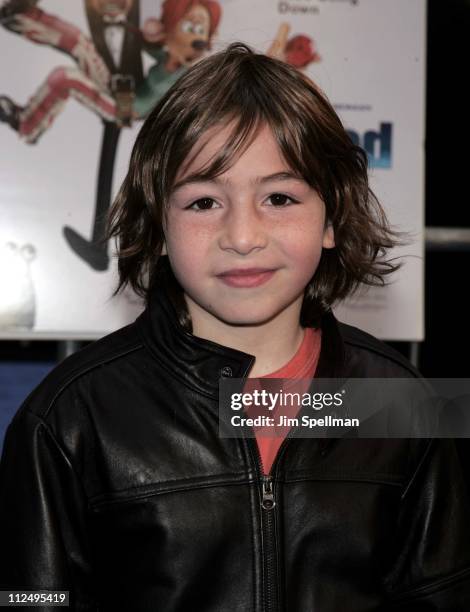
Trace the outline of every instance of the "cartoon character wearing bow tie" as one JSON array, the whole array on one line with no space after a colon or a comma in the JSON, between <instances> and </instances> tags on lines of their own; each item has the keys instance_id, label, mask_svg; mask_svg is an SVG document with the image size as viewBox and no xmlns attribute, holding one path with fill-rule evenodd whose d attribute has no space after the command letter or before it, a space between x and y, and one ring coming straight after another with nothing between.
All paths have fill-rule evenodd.
<instances>
[{"instance_id":1,"label":"cartoon character wearing bow tie","mask_svg":"<svg viewBox=\"0 0 470 612\"><path fill-rule=\"evenodd\" d=\"M20 106L7 96L0 96L0 119L16 130L25 142L32 144L48 129L68 98L72 96L106 121L115 122L120 126L130 126L133 119L142 119L189 64L200 58L209 47L221 16L221 9L217 0L164 0L160 19L148 19L141 30L139 26L139 0L86 0L85 4L92 40L86 36L75 26L37 8L37 0L10 0L0 11L0 22L8 29L24 36L34 42L54 47L66 53L75 60L77 66L63 66L55 68L25 106ZM157 61L144 79L142 68L142 49L147 52Z\"/></svg>"}]
</instances>

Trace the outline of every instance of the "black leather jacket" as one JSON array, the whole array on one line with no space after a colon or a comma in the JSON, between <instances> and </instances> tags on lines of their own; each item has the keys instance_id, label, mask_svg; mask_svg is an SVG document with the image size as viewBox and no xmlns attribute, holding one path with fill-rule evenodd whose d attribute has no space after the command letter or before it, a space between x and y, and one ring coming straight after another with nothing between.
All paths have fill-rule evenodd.
<instances>
[{"instance_id":1,"label":"black leather jacket","mask_svg":"<svg viewBox=\"0 0 470 612\"><path fill-rule=\"evenodd\" d=\"M134 323L86 347L60 364L29 397L8 427L0 471L0 589L43 589L70 590L71 610L145 612L267 612L470 611L470 507L453 440L403 439L285 439L273 466L271 482L263 480L256 440L218 437L218 385L220 376L246 377L255 357L193 336L179 326L170 300L162 293ZM318 376L405 377L419 375L403 357L359 329L338 323L330 312L322 320L322 343ZM262 508L263 497L272 494L276 503L273 509Z\"/></svg>"}]
</instances>

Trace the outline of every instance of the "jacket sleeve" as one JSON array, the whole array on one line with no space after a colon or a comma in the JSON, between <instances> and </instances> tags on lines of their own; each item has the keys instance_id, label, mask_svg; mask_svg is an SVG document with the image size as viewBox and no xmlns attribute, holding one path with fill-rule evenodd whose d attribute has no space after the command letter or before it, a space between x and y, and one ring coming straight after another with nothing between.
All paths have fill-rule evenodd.
<instances>
[{"instance_id":1,"label":"jacket sleeve","mask_svg":"<svg viewBox=\"0 0 470 612\"><path fill-rule=\"evenodd\" d=\"M83 489L71 463L55 438L49 426L41 418L22 407L11 422L6 433L0 466L0 589L5 590L69 590L70 604L69 609L89 612L98 610L93 597L90 549L87 533L87 504ZM39 608L31 606L31 610L53 611L57 609L46 605Z\"/></svg>"},{"instance_id":2,"label":"jacket sleeve","mask_svg":"<svg viewBox=\"0 0 470 612\"><path fill-rule=\"evenodd\" d=\"M383 608L384 611L417 612L462 612L470 609L470 498L456 448L454 439L435 439L428 441L416 468L402 494L393 566L387 581L391 604Z\"/></svg>"}]
</instances>

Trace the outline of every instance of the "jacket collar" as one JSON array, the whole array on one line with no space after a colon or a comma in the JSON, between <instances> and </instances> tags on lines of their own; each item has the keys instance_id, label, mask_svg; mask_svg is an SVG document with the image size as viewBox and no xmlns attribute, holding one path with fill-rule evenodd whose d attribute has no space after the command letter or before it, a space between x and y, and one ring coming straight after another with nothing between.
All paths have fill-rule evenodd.
<instances>
[{"instance_id":1,"label":"jacket collar","mask_svg":"<svg viewBox=\"0 0 470 612\"><path fill-rule=\"evenodd\" d=\"M184 330L178 320L176 310L164 287L152 291L148 305L136 322L143 342L164 368L172 372L185 384L200 393L214 398L218 397L220 377L246 378L255 360L253 355L198 337ZM344 344L337 321L332 312L328 311L321 319L322 338L320 354L315 377L336 378L344 376Z\"/></svg>"}]
</instances>

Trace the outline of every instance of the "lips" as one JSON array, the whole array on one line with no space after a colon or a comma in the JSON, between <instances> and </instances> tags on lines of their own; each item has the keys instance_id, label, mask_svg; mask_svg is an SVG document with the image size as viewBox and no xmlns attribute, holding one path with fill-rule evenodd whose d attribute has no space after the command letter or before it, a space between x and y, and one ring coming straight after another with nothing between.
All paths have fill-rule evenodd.
<instances>
[{"instance_id":1,"label":"lips","mask_svg":"<svg viewBox=\"0 0 470 612\"><path fill-rule=\"evenodd\" d=\"M218 276L247 276L259 274L272 271L272 269L262 268L247 268L243 269L232 269L225 272L219 274Z\"/></svg>"},{"instance_id":2,"label":"lips","mask_svg":"<svg viewBox=\"0 0 470 612\"><path fill-rule=\"evenodd\" d=\"M247 268L245 269L232 269L217 275L225 284L234 287L254 287L265 283L274 275L276 271L275 269L258 268Z\"/></svg>"}]
</instances>

